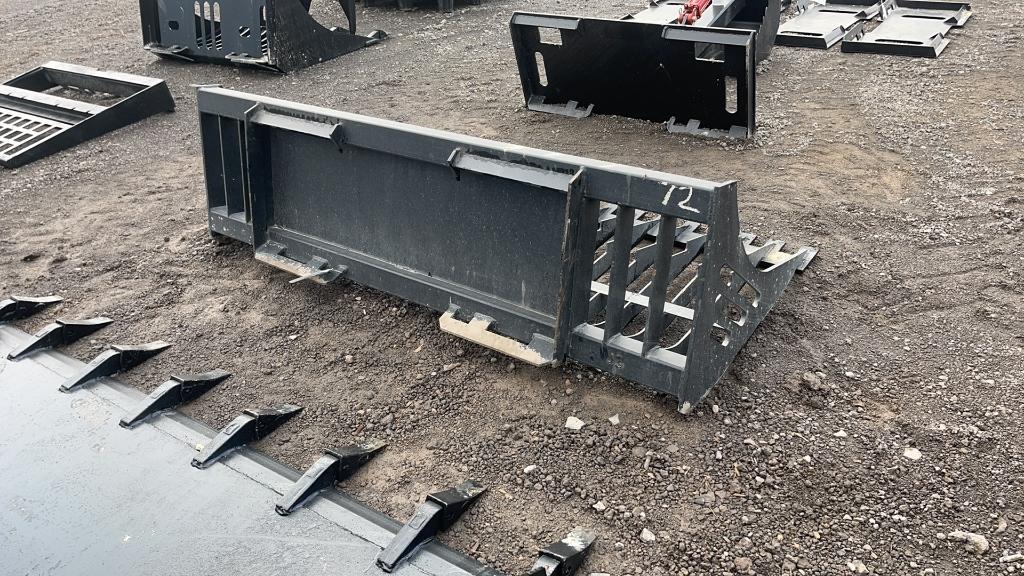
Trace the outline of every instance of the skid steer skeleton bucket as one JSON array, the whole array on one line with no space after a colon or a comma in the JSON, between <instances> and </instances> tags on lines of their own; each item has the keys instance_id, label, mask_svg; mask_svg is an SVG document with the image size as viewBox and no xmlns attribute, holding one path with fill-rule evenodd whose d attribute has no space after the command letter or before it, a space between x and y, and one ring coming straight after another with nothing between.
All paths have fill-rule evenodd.
<instances>
[{"instance_id":1,"label":"skid steer skeleton bucket","mask_svg":"<svg viewBox=\"0 0 1024 576\"><path fill-rule=\"evenodd\" d=\"M310 15L311 0L140 0L144 48L162 57L183 60L252 66L287 73L375 44L387 35L377 30L368 36L357 35L354 0L339 0L348 22L348 29L325 27Z\"/></svg>"},{"instance_id":2,"label":"skid steer skeleton bucket","mask_svg":"<svg viewBox=\"0 0 1024 576\"><path fill-rule=\"evenodd\" d=\"M303 278L323 282L346 278L442 311L441 329L537 366L571 359L605 370L679 398L681 411L689 411L713 386L792 279L816 254L812 247L785 253L782 242L755 243L753 236L740 234L735 182L716 183L510 145L216 88L201 88L198 97L211 231L252 244L258 259Z\"/></svg>"},{"instance_id":3,"label":"skid steer skeleton bucket","mask_svg":"<svg viewBox=\"0 0 1024 576\"><path fill-rule=\"evenodd\" d=\"M609 114L667 123L669 131L711 136L750 137L755 129L755 65L769 55L779 24L779 0L663 0L641 12L619 20L516 12L510 24L514 48L527 107L531 110L580 117L596 114Z\"/></svg>"}]
</instances>

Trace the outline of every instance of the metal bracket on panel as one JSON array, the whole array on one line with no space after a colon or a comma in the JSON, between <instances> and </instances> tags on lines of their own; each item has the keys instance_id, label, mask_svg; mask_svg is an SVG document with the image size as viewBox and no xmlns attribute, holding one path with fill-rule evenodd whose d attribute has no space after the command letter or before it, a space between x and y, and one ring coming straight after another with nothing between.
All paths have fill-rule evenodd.
<instances>
[{"instance_id":1,"label":"metal bracket on panel","mask_svg":"<svg viewBox=\"0 0 1024 576\"><path fill-rule=\"evenodd\" d=\"M12 297L0 301L0 322L14 321L29 317L45 308L62 301L64 299L59 296L37 297L26 297L10 296Z\"/></svg>"},{"instance_id":2,"label":"metal bracket on panel","mask_svg":"<svg viewBox=\"0 0 1024 576\"><path fill-rule=\"evenodd\" d=\"M351 445L338 449L328 449L281 498L275 507L277 514L288 515L320 492L349 477L375 456L387 445L383 442L371 441Z\"/></svg>"},{"instance_id":3,"label":"metal bracket on panel","mask_svg":"<svg viewBox=\"0 0 1024 576\"><path fill-rule=\"evenodd\" d=\"M33 352L49 348L68 345L103 328L114 321L105 317L97 317L91 319L75 321L58 320L46 326L34 336L33 340L8 354L8 360L17 360Z\"/></svg>"},{"instance_id":4,"label":"metal bracket on panel","mask_svg":"<svg viewBox=\"0 0 1024 576\"><path fill-rule=\"evenodd\" d=\"M207 373L184 376L171 375L170 379L156 389L133 410L124 416L120 421L120 427L131 428L159 412L172 409L197 398L231 375L227 372L222 370L215 370Z\"/></svg>"},{"instance_id":5,"label":"metal bracket on panel","mask_svg":"<svg viewBox=\"0 0 1024 576\"><path fill-rule=\"evenodd\" d=\"M690 119L685 124L677 122L676 117L672 116L666 123L667 132L674 134L685 134L715 138L744 139L751 137L753 133L752 127L733 125L727 130L720 130L703 127L698 119Z\"/></svg>"},{"instance_id":6,"label":"metal bracket on panel","mask_svg":"<svg viewBox=\"0 0 1024 576\"><path fill-rule=\"evenodd\" d=\"M581 566L597 536L596 532L580 527L576 527L563 539L548 546L540 551L540 555L526 576L572 576Z\"/></svg>"},{"instance_id":7,"label":"metal bracket on panel","mask_svg":"<svg viewBox=\"0 0 1024 576\"><path fill-rule=\"evenodd\" d=\"M336 146L340 152L344 152L343 146L347 141L343 125L339 123L340 124L335 125L330 134L330 139Z\"/></svg>"},{"instance_id":8,"label":"metal bracket on panel","mask_svg":"<svg viewBox=\"0 0 1024 576\"><path fill-rule=\"evenodd\" d=\"M95 379L113 375L130 369L159 354L170 347L169 343L162 341L155 341L150 343L141 345L114 345L109 349L100 354L77 374L65 381L59 389L63 392L70 392Z\"/></svg>"},{"instance_id":9,"label":"metal bracket on panel","mask_svg":"<svg viewBox=\"0 0 1024 576\"><path fill-rule=\"evenodd\" d=\"M337 280L349 270L346 266L331 267L328 261L323 258L316 256L309 259L306 263L302 263L285 255L288 247L276 242L266 242L255 252L255 259L297 276L297 278L290 280L289 283L296 283L307 280L320 284L328 284Z\"/></svg>"},{"instance_id":10,"label":"metal bracket on panel","mask_svg":"<svg viewBox=\"0 0 1024 576\"><path fill-rule=\"evenodd\" d=\"M550 104L545 102L545 96L541 95L532 95L527 102L527 108L530 110L551 113L576 118L582 118L589 117L592 113L594 106L592 103L582 107L576 100L570 100L564 103L558 104Z\"/></svg>"},{"instance_id":11,"label":"metal bracket on panel","mask_svg":"<svg viewBox=\"0 0 1024 576\"><path fill-rule=\"evenodd\" d=\"M472 479L462 484L447 490L428 495L425 502L416 511L413 516L401 529L392 541L377 558L377 565L386 572L392 572L400 562L417 548L454 524L485 490L483 486Z\"/></svg>"},{"instance_id":12,"label":"metal bracket on panel","mask_svg":"<svg viewBox=\"0 0 1024 576\"><path fill-rule=\"evenodd\" d=\"M475 314L468 323L457 319L455 315L458 310L458 306L453 306L440 317L439 326L442 331L459 337L534 366L545 366L553 364L553 340L538 334L534 335L529 345L496 333L489 330L494 322L493 318L480 314Z\"/></svg>"},{"instance_id":13,"label":"metal bracket on panel","mask_svg":"<svg viewBox=\"0 0 1024 576\"><path fill-rule=\"evenodd\" d=\"M223 429L204 447L199 455L192 460L192 466L202 469L206 468L232 451L251 442L257 441L267 436L292 417L303 409L297 405L285 404L273 408L246 410Z\"/></svg>"}]
</instances>

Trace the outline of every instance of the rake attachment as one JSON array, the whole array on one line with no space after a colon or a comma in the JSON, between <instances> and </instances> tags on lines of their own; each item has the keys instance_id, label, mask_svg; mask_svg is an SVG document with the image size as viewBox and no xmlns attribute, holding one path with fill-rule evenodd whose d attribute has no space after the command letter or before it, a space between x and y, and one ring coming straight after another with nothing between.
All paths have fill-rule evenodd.
<instances>
[{"instance_id":1,"label":"rake attachment","mask_svg":"<svg viewBox=\"0 0 1024 576\"><path fill-rule=\"evenodd\" d=\"M182 60L251 66L284 73L307 67L375 44L387 36L379 30L365 36L356 34L356 16L354 0L338 0L349 24L347 29L325 27L310 15L311 0L139 0L145 49L161 57Z\"/></svg>"},{"instance_id":2,"label":"rake attachment","mask_svg":"<svg viewBox=\"0 0 1024 576\"><path fill-rule=\"evenodd\" d=\"M682 411L689 412L721 377L797 272L805 269L817 252L811 247L787 252L780 241L757 242L753 235L740 233L736 183L717 183L511 145L216 88L200 88L198 98L211 232L252 244L263 261L300 278L328 271L344 272L345 278L442 311L441 329L531 364L548 365L573 359L677 397Z\"/></svg>"},{"instance_id":3,"label":"rake attachment","mask_svg":"<svg viewBox=\"0 0 1024 576\"><path fill-rule=\"evenodd\" d=\"M595 114L608 114L666 123L670 131L710 136L751 137L755 130L755 65L769 55L779 24L779 0L666 0L653 2L648 9L620 20L519 12L511 18L511 33L526 104L529 109L580 118Z\"/></svg>"}]
</instances>

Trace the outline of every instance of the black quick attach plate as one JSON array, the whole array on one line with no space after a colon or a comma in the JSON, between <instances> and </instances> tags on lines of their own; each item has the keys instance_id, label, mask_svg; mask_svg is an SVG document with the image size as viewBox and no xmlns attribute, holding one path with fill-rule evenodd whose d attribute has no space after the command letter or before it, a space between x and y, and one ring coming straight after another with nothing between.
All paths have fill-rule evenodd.
<instances>
[{"instance_id":1,"label":"black quick attach plate","mask_svg":"<svg viewBox=\"0 0 1024 576\"><path fill-rule=\"evenodd\" d=\"M882 8L882 22L872 30L868 30L865 22L859 23L848 32L842 43L842 51L850 53L869 53L934 58L938 57L949 44L948 34L951 29L963 27L972 14L970 3L927 0L897 0L893 9L891 0Z\"/></svg>"},{"instance_id":2,"label":"black quick attach plate","mask_svg":"<svg viewBox=\"0 0 1024 576\"><path fill-rule=\"evenodd\" d=\"M123 428L132 428L148 418L158 413L175 408L199 397L230 376L228 372L221 370L215 370L207 373L184 376L176 376L172 375L170 379L156 389L143 401L121 419L119 423Z\"/></svg>"},{"instance_id":3,"label":"black quick attach plate","mask_svg":"<svg viewBox=\"0 0 1024 576\"><path fill-rule=\"evenodd\" d=\"M164 80L115 72L101 71L91 68L57 62L49 62L0 85L0 167L16 168L161 112L174 111L174 102Z\"/></svg>"},{"instance_id":4,"label":"black quick attach plate","mask_svg":"<svg viewBox=\"0 0 1024 576\"><path fill-rule=\"evenodd\" d=\"M417 548L454 524L486 489L475 481L470 480L453 488L440 492L429 494L424 502L386 548L381 553L376 562L378 567L389 573L394 571L401 561L407 557Z\"/></svg>"},{"instance_id":5,"label":"black quick attach plate","mask_svg":"<svg viewBox=\"0 0 1024 576\"><path fill-rule=\"evenodd\" d=\"M91 318L93 319L73 321L58 320L46 326L35 335L34 339L18 349L11 352L8 356L8 360L16 360L34 352L45 349L69 345L86 336L90 335L112 323L111 319L104 317Z\"/></svg>"},{"instance_id":6,"label":"black quick attach plate","mask_svg":"<svg viewBox=\"0 0 1024 576\"><path fill-rule=\"evenodd\" d=\"M879 14L881 7L880 1L870 5L861 5L830 2L826 4L821 4L812 0L798 0L797 7L798 14L781 25L776 38L776 44L782 46L828 49L843 39L847 32L859 23L875 18Z\"/></svg>"},{"instance_id":7,"label":"black quick attach plate","mask_svg":"<svg viewBox=\"0 0 1024 576\"><path fill-rule=\"evenodd\" d=\"M755 106L755 65L770 53L779 21L779 0L726 0L712 4L693 25L674 24L682 6L678 1L654 2L647 10L619 20L521 12L514 13L510 27L526 105L531 110L580 118L594 114L615 115L666 123L670 131L709 136L750 137L756 129Z\"/></svg>"},{"instance_id":8,"label":"black quick attach plate","mask_svg":"<svg viewBox=\"0 0 1024 576\"><path fill-rule=\"evenodd\" d=\"M279 501L275 508L278 514L288 515L321 492L348 478L380 452L387 445L383 442L371 441L352 445L337 449L330 449L310 467Z\"/></svg>"},{"instance_id":9,"label":"black quick attach plate","mask_svg":"<svg viewBox=\"0 0 1024 576\"><path fill-rule=\"evenodd\" d=\"M247 409L224 428L217 435L210 443L204 446L200 454L192 460L192 466L202 469L206 468L232 451L245 445L264 438L301 411L301 407L289 404L285 404L273 408L257 409Z\"/></svg>"},{"instance_id":10,"label":"black quick attach plate","mask_svg":"<svg viewBox=\"0 0 1024 576\"><path fill-rule=\"evenodd\" d=\"M88 364L77 374L67 379L59 389L63 392L70 392L90 382L99 378L113 375L130 369L159 354L172 345L162 341L155 341L150 343L141 345L113 345L110 349L103 352Z\"/></svg>"},{"instance_id":11,"label":"black quick attach plate","mask_svg":"<svg viewBox=\"0 0 1024 576\"><path fill-rule=\"evenodd\" d=\"M0 301L0 323L19 320L29 317L46 308L64 300L60 296L37 297L25 297L11 296L11 297ZM0 133L4 132L0 129Z\"/></svg>"},{"instance_id":12,"label":"black quick attach plate","mask_svg":"<svg viewBox=\"0 0 1024 576\"><path fill-rule=\"evenodd\" d=\"M354 0L338 0L348 22L348 28L328 28L317 21L309 12L311 0L140 0L144 48L161 57L179 60L248 66L286 73L319 63L375 44L387 36L383 31L376 31L367 36L356 35L356 14Z\"/></svg>"},{"instance_id":13,"label":"black quick attach plate","mask_svg":"<svg viewBox=\"0 0 1024 576\"><path fill-rule=\"evenodd\" d=\"M784 243L741 234L736 182L714 182L554 153L216 88L201 88L198 93L210 230L261 247L271 242L286 248L272 252L294 264L269 263L291 271L318 256L332 269L346 268L345 278L438 310L441 329L535 366L573 359L678 398L681 411L692 410L724 373L797 272L803 270L816 255L816 248L784 249ZM399 231L389 224L406 222Z\"/></svg>"}]
</instances>

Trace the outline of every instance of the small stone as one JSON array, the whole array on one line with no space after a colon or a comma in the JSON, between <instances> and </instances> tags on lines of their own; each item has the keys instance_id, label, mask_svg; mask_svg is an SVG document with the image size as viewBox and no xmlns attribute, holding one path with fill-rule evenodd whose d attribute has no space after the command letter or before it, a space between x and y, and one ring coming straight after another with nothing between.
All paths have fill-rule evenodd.
<instances>
[{"instance_id":1,"label":"small stone","mask_svg":"<svg viewBox=\"0 0 1024 576\"><path fill-rule=\"evenodd\" d=\"M917 448L912 447L908 447L904 450L903 457L913 461L921 460L922 454Z\"/></svg>"},{"instance_id":2,"label":"small stone","mask_svg":"<svg viewBox=\"0 0 1024 576\"><path fill-rule=\"evenodd\" d=\"M1002 563L1009 563L1018 562L1024 559L1024 554L1018 553L1008 554L1000 557L999 561Z\"/></svg>"},{"instance_id":3,"label":"small stone","mask_svg":"<svg viewBox=\"0 0 1024 576\"><path fill-rule=\"evenodd\" d=\"M565 428L576 431L580 430L585 426L585 422L574 416L569 416L565 423Z\"/></svg>"},{"instance_id":4,"label":"small stone","mask_svg":"<svg viewBox=\"0 0 1024 576\"><path fill-rule=\"evenodd\" d=\"M354 356L350 354L344 356L344 361L346 364L350 364L354 363Z\"/></svg>"},{"instance_id":5,"label":"small stone","mask_svg":"<svg viewBox=\"0 0 1024 576\"><path fill-rule=\"evenodd\" d=\"M812 372L804 372L801 378L802 385L810 390L817 391L824 389L825 387L821 379L817 375Z\"/></svg>"},{"instance_id":6,"label":"small stone","mask_svg":"<svg viewBox=\"0 0 1024 576\"><path fill-rule=\"evenodd\" d=\"M593 505L594 509L599 512L603 512L607 509L607 505L602 501L599 501Z\"/></svg>"},{"instance_id":7,"label":"small stone","mask_svg":"<svg viewBox=\"0 0 1024 576\"><path fill-rule=\"evenodd\" d=\"M523 469L523 473L527 475L531 474L537 470L538 469L538 465L532 464L527 466Z\"/></svg>"},{"instance_id":8,"label":"small stone","mask_svg":"<svg viewBox=\"0 0 1024 576\"><path fill-rule=\"evenodd\" d=\"M712 506L715 502L716 496L714 492L708 492L694 497L693 502L698 505L708 506Z\"/></svg>"},{"instance_id":9,"label":"small stone","mask_svg":"<svg viewBox=\"0 0 1024 576\"><path fill-rule=\"evenodd\" d=\"M657 539L654 533L645 527L641 532L640 536L641 540L647 543L654 543Z\"/></svg>"},{"instance_id":10,"label":"small stone","mask_svg":"<svg viewBox=\"0 0 1024 576\"><path fill-rule=\"evenodd\" d=\"M843 430L839 430L832 435L839 438L847 438L848 434Z\"/></svg>"},{"instance_id":11,"label":"small stone","mask_svg":"<svg viewBox=\"0 0 1024 576\"><path fill-rule=\"evenodd\" d=\"M442 373L446 373L450 372L461 365L461 363L457 362L449 364L445 364L442 368Z\"/></svg>"},{"instance_id":12,"label":"small stone","mask_svg":"<svg viewBox=\"0 0 1024 576\"><path fill-rule=\"evenodd\" d=\"M734 560L734 565L737 570L745 571L749 571L752 567L752 560L747 557L739 557Z\"/></svg>"},{"instance_id":13,"label":"small stone","mask_svg":"<svg viewBox=\"0 0 1024 576\"><path fill-rule=\"evenodd\" d=\"M608 418L609 422L614 426L618 426L620 423L620 418L618 414L615 414Z\"/></svg>"},{"instance_id":14,"label":"small stone","mask_svg":"<svg viewBox=\"0 0 1024 576\"><path fill-rule=\"evenodd\" d=\"M869 572L866 566L862 561L858 560L854 560L847 563L847 566L850 571L859 574L865 574Z\"/></svg>"},{"instance_id":15,"label":"small stone","mask_svg":"<svg viewBox=\"0 0 1024 576\"><path fill-rule=\"evenodd\" d=\"M947 538L951 540L965 543L964 550L980 555L988 551L990 547L988 540L984 536L966 531L959 530L948 533Z\"/></svg>"}]
</instances>

